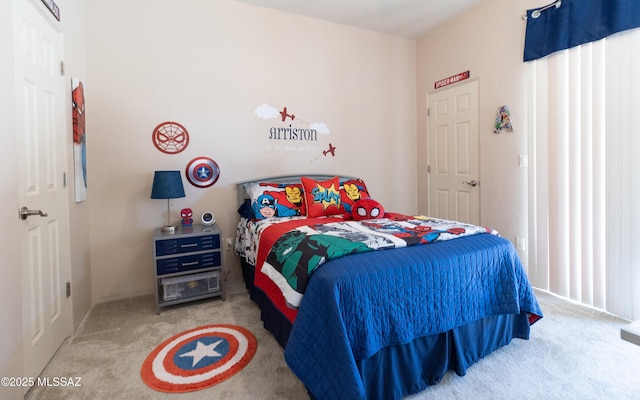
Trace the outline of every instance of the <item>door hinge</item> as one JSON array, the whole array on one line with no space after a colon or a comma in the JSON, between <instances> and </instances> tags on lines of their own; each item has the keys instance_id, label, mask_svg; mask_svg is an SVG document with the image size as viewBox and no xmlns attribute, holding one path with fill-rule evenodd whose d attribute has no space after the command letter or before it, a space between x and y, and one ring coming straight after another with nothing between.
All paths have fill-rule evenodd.
<instances>
[{"instance_id":1,"label":"door hinge","mask_svg":"<svg viewBox=\"0 0 640 400\"><path fill-rule=\"evenodd\" d=\"M429 118L430 115L430 107L427 107L426 113Z\"/></svg>"},{"instance_id":2,"label":"door hinge","mask_svg":"<svg viewBox=\"0 0 640 400\"><path fill-rule=\"evenodd\" d=\"M71 282L66 282L66 296L68 299L71 295Z\"/></svg>"},{"instance_id":3,"label":"door hinge","mask_svg":"<svg viewBox=\"0 0 640 400\"><path fill-rule=\"evenodd\" d=\"M62 181L63 179L63 188L66 188L67 184L67 173L65 172L63 172Z\"/></svg>"},{"instance_id":4,"label":"door hinge","mask_svg":"<svg viewBox=\"0 0 640 400\"><path fill-rule=\"evenodd\" d=\"M63 76L64 76L65 72L64 63L65 62L61 60L60 63L60 75Z\"/></svg>"},{"instance_id":5,"label":"door hinge","mask_svg":"<svg viewBox=\"0 0 640 400\"><path fill-rule=\"evenodd\" d=\"M427 173L430 174L431 172L431 168L429 164L427 167Z\"/></svg>"}]
</instances>

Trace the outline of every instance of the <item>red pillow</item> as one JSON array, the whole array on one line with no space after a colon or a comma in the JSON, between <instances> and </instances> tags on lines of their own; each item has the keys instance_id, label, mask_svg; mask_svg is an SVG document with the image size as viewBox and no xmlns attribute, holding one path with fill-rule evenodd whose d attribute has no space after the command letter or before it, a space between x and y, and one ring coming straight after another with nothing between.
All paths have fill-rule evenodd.
<instances>
[{"instance_id":1,"label":"red pillow","mask_svg":"<svg viewBox=\"0 0 640 400\"><path fill-rule=\"evenodd\" d=\"M310 217L315 217L342 214L339 178L337 176L325 181L319 181L306 177L301 177L302 184L304 189L304 201L306 205L307 215Z\"/></svg>"},{"instance_id":2,"label":"red pillow","mask_svg":"<svg viewBox=\"0 0 640 400\"><path fill-rule=\"evenodd\" d=\"M352 206L352 211L349 215L351 218L357 221L361 220L374 219L382 219L385 215L384 207L377 201L371 198L364 198L356 201Z\"/></svg>"},{"instance_id":3,"label":"red pillow","mask_svg":"<svg viewBox=\"0 0 640 400\"><path fill-rule=\"evenodd\" d=\"M365 182L361 179L352 179L342 182L340 189L341 195L341 203L344 214L350 214L352 210L352 205L358 200L370 197Z\"/></svg>"}]
</instances>

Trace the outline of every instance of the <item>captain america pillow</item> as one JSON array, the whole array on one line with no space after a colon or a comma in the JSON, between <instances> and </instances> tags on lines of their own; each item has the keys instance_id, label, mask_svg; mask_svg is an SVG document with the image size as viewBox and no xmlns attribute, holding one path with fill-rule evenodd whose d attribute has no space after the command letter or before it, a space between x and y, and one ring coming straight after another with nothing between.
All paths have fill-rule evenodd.
<instances>
[{"instance_id":1,"label":"captain america pillow","mask_svg":"<svg viewBox=\"0 0 640 400\"><path fill-rule=\"evenodd\" d=\"M246 190L250 197L251 201L251 207L254 219L261 219L277 217L286 217L304 215L304 205L301 184L258 183L247 185Z\"/></svg>"}]
</instances>

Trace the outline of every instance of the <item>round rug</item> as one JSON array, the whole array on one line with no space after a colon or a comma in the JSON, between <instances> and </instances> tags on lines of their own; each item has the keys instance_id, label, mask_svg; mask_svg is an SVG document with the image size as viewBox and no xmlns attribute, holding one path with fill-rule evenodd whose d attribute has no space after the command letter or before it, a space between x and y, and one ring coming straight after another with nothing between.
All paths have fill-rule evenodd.
<instances>
[{"instance_id":1,"label":"round rug","mask_svg":"<svg viewBox=\"0 0 640 400\"><path fill-rule=\"evenodd\" d=\"M186 392L198 390L212 386L229 378L238 372L252 360L257 348L257 340L251 332L243 327L231 325L207 325L180 333L165 341L150 353L143 363L140 372L143 381L150 387L156 390L166 392Z\"/></svg>"}]
</instances>

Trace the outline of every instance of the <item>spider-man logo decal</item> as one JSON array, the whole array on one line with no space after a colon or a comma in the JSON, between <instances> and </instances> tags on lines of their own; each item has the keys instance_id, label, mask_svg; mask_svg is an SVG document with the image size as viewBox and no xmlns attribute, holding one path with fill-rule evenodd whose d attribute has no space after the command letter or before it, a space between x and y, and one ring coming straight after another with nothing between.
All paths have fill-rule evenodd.
<instances>
[{"instance_id":1,"label":"spider-man logo decal","mask_svg":"<svg viewBox=\"0 0 640 400\"><path fill-rule=\"evenodd\" d=\"M185 127L176 122L164 122L158 125L153 131L152 139L155 146L161 152L168 154L176 154L181 152L188 146L189 140L189 135Z\"/></svg>"}]
</instances>

